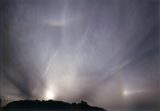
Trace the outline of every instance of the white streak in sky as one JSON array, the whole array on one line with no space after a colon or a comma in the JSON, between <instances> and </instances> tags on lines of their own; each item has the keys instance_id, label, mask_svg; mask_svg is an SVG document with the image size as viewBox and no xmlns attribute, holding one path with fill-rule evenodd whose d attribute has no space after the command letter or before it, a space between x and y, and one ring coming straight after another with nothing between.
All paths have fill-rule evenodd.
<instances>
[{"instance_id":1,"label":"white streak in sky","mask_svg":"<svg viewBox=\"0 0 160 111\"><path fill-rule=\"evenodd\" d=\"M3 74L8 83L2 92L4 98L14 91L20 97L26 97L26 95L37 98L37 95L43 98L43 93L48 91L52 93L52 89L56 97L70 102L84 99L88 102L94 103L107 108L113 105L121 104L123 96L122 89L128 90L123 94L129 96L130 96L131 90L133 92L139 89L144 90L155 90L158 72L158 68L157 63L158 59L158 39L157 35L158 23L158 6L156 0L30 0L29 2L26 0L15 0L11 3L7 0L9 5L2 6L2 11L0 11L0 15L4 16L4 27L2 26L3 31L5 34L4 39L5 37L5 67L7 74ZM155 95L152 92L150 95L153 99L153 104Z\"/></svg>"},{"instance_id":2,"label":"white streak in sky","mask_svg":"<svg viewBox=\"0 0 160 111\"><path fill-rule=\"evenodd\" d=\"M51 58L51 59L48 64L43 74L45 77L48 73L48 72L50 69L54 60L58 54L60 50L61 49L57 49L56 51Z\"/></svg>"},{"instance_id":3,"label":"white streak in sky","mask_svg":"<svg viewBox=\"0 0 160 111\"><path fill-rule=\"evenodd\" d=\"M57 49L55 53L53 55L48 63L48 64L45 69L44 72L40 78L37 82L34 88L33 93L34 95L36 92L35 93L36 89L37 88L41 87L39 86L40 84L38 83L42 82L43 79L47 77L48 73L48 72L50 69L52 65L54 60L58 54L60 50L60 49L61 48Z\"/></svg>"}]
</instances>

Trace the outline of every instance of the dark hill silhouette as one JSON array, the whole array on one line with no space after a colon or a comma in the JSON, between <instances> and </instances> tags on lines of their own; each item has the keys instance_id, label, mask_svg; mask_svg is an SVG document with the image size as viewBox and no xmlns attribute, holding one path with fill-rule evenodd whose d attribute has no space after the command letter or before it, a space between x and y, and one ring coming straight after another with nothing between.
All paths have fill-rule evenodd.
<instances>
[{"instance_id":1,"label":"dark hill silhouette","mask_svg":"<svg viewBox=\"0 0 160 111\"><path fill-rule=\"evenodd\" d=\"M74 111L85 111L83 110L88 111L107 111L105 110L104 109L93 106L89 106L86 102L82 101L80 102L82 103L72 103L72 104L60 101L49 100L47 101L41 100L43 101L35 100L22 100L18 101L14 101L9 103L1 109L3 110L1 111L61 111L65 110Z\"/></svg>"}]
</instances>

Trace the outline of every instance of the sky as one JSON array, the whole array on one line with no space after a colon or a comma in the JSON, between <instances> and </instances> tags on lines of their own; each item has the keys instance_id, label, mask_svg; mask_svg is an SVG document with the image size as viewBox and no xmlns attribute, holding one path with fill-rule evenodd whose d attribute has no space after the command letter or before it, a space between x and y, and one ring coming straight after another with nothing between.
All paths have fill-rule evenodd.
<instances>
[{"instance_id":1,"label":"sky","mask_svg":"<svg viewBox=\"0 0 160 111\"><path fill-rule=\"evenodd\" d=\"M46 100L51 99L58 100L62 100L66 102L78 102L81 100L87 101L89 104L94 105L108 109L130 109L132 110L144 108L158 110L159 104L159 48L159 0L0 0L0 73L1 79L0 86L0 96L3 102L4 103L15 100L26 99L35 99Z\"/></svg>"}]
</instances>

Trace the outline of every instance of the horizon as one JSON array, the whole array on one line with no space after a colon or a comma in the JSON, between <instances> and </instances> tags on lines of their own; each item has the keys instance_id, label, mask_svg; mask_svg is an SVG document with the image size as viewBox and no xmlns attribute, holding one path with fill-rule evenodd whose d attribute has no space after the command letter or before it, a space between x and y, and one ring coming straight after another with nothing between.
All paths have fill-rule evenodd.
<instances>
[{"instance_id":1,"label":"horizon","mask_svg":"<svg viewBox=\"0 0 160 111\"><path fill-rule=\"evenodd\" d=\"M62 100L68 102L75 102L83 100L92 105L95 105L107 109L117 109L121 110L125 109L136 110L145 108L158 110L160 106L159 95L160 90L159 89L159 63L160 59L159 50L159 0L0 0L0 97L2 100L2 104L4 104L8 101L23 99L33 99L46 100L50 99L57 100Z\"/></svg>"},{"instance_id":2,"label":"horizon","mask_svg":"<svg viewBox=\"0 0 160 111\"><path fill-rule=\"evenodd\" d=\"M77 109L85 111L84 110L88 111L86 110L92 110L96 111L94 110L101 111L107 111L107 110L96 106L92 106L87 103L88 102L82 101L78 103L69 103L61 101L47 100L48 101L41 100L43 101L37 100L18 100L20 101L15 101L11 102L6 105L2 107L0 107L0 109L5 110L18 110L16 109L20 110L24 110L27 111L25 110L39 109L43 111L44 110L77 110Z\"/></svg>"}]
</instances>

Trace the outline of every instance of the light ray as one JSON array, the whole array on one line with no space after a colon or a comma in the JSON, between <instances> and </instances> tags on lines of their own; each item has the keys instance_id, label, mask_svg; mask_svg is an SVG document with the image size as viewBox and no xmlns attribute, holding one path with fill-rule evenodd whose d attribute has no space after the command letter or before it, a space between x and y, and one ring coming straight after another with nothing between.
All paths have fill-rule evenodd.
<instances>
[{"instance_id":1,"label":"light ray","mask_svg":"<svg viewBox=\"0 0 160 111\"><path fill-rule=\"evenodd\" d=\"M45 77L46 79L47 74L48 76L48 71L49 71L55 58L58 54L60 50L61 49L57 49L55 53L53 55L46 68L43 74L39 80L37 82L33 90L33 94L35 94L36 88L39 88L40 83Z\"/></svg>"}]
</instances>

